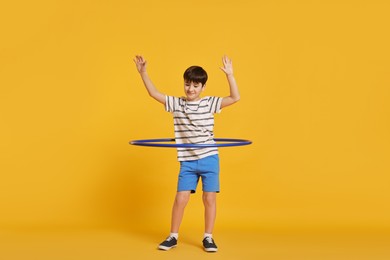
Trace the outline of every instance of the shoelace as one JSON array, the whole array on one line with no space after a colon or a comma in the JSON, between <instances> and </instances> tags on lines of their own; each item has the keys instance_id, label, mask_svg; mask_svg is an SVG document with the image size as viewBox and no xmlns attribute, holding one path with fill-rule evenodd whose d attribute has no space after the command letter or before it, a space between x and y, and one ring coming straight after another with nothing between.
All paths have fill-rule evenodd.
<instances>
[{"instance_id":1,"label":"shoelace","mask_svg":"<svg viewBox=\"0 0 390 260\"><path fill-rule=\"evenodd\" d=\"M168 236L170 237L167 237L166 241L170 241L175 238L172 236Z\"/></svg>"},{"instance_id":2,"label":"shoelace","mask_svg":"<svg viewBox=\"0 0 390 260\"><path fill-rule=\"evenodd\" d=\"M205 238L208 243L212 244L213 242L212 238L211 237L207 237Z\"/></svg>"}]
</instances>

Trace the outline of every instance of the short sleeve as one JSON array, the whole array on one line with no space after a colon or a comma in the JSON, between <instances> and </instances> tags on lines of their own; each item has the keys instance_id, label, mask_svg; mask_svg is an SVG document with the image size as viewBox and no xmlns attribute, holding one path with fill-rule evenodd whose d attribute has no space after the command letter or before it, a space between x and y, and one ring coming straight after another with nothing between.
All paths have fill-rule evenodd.
<instances>
[{"instance_id":1,"label":"short sleeve","mask_svg":"<svg viewBox=\"0 0 390 260\"><path fill-rule=\"evenodd\" d=\"M220 97L210 97L209 99L210 113L216 114L214 113L220 113L221 111L222 98Z\"/></svg>"},{"instance_id":2,"label":"short sleeve","mask_svg":"<svg viewBox=\"0 0 390 260\"><path fill-rule=\"evenodd\" d=\"M165 110L168 112L174 112L178 109L179 105L179 98L172 96L165 96Z\"/></svg>"}]
</instances>

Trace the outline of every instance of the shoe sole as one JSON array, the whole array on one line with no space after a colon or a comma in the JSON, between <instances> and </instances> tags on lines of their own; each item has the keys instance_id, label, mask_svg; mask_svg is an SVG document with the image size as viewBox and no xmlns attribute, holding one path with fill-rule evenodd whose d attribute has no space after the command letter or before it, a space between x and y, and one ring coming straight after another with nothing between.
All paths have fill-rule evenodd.
<instances>
[{"instance_id":1,"label":"shoe sole","mask_svg":"<svg viewBox=\"0 0 390 260\"><path fill-rule=\"evenodd\" d=\"M219 250L216 248L205 248L203 249L207 252L216 252Z\"/></svg>"},{"instance_id":2,"label":"shoe sole","mask_svg":"<svg viewBox=\"0 0 390 260\"><path fill-rule=\"evenodd\" d=\"M158 249L162 250L167 251L171 249L176 247L176 245L175 245L171 247L161 246L159 246Z\"/></svg>"}]
</instances>

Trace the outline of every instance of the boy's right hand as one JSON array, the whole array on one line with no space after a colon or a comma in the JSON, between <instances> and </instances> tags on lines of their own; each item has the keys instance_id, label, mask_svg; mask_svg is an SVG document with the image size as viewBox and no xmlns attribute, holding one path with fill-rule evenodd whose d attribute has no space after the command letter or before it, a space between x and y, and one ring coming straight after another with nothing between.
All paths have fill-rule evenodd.
<instances>
[{"instance_id":1,"label":"boy's right hand","mask_svg":"<svg viewBox=\"0 0 390 260\"><path fill-rule=\"evenodd\" d=\"M146 72L147 61L140 55L136 55L136 57L132 60L135 62L137 69L139 73Z\"/></svg>"}]
</instances>

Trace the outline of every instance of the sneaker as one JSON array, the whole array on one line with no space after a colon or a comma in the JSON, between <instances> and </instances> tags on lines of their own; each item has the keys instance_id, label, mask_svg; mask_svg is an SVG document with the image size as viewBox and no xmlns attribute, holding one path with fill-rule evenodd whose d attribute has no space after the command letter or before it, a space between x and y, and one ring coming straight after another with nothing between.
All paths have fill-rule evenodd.
<instances>
[{"instance_id":1,"label":"sneaker","mask_svg":"<svg viewBox=\"0 0 390 260\"><path fill-rule=\"evenodd\" d=\"M202 242L203 242L203 246L205 251L210 252L217 252L218 249L217 246L214 241L211 237L205 237Z\"/></svg>"},{"instance_id":2,"label":"sneaker","mask_svg":"<svg viewBox=\"0 0 390 260\"><path fill-rule=\"evenodd\" d=\"M166 240L161 243L158 248L162 250L168 250L177 246L177 239L175 237L169 236Z\"/></svg>"}]
</instances>

